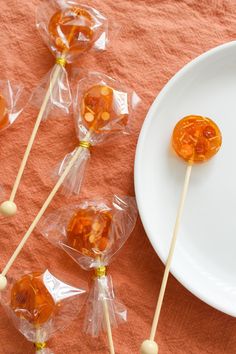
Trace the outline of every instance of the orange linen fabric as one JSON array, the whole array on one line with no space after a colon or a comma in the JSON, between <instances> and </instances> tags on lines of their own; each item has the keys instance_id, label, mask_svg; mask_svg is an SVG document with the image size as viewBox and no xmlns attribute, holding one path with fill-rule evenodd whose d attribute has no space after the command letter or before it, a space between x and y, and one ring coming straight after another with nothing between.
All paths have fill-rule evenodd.
<instances>
[{"instance_id":1,"label":"orange linen fabric","mask_svg":"<svg viewBox=\"0 0 236 354\"><path fill-rule=\"evenodd\" d=\"M165 83L185 64L198 55L215 46L236 39L236 1L230 0L86 0L85 3L95 7L107 16L112 28L113 22L120 28L119 32L111 31L111 40L107 53L85 54L78 62L77 67L101 71L123 81L134 88L143 100L130 137L120 137L104 145L94 148L81 193L81 197L91 197L115 193L120 194L134 194L133 176L133 165L138 135L150 105ZM129 322L114 330L114 341L117 354L137 354L142 340L148 337L157 297L163 273L163 266L151 247L139 220L136 227L128 242L110 266L117 295L127 306L129 313ZM236 320L209 307L187 291L171 276L169 282L159 327L158 340L161 354L236 354ZM16 201L19 207L19 214L12 220L0 218L0 267L3 267L20 239L28 228L54 184L50 177L54 166L70 151L74 148L77 142L72 118L60 118L51 118L41 125L20 188ZM1 48L0 79L8 79L21 80L30 92L53 65L54 59L40 37L35 27L35 12L38 0L0 0L0 18ZM16 272L49 268L51 272L64 279L80 284L78 277L88 280L89 274L80 270L78 266L63 252L55 249L40 236L39 231L35 231L9 275L14 277ZM25 112L13 126L1 134L1 155L0 182L9 194L35 121L36 113ZM77 320L61 333L57 334L48 342L56 354L73 354L108 353L106 335L94 340L82 333L83 311ZM0 307L0 354L19 354L34 353L34 348L15 328ZM53 210L63 205L63 195L59 192L48 211Z\"/></svg>"}]
</instances>

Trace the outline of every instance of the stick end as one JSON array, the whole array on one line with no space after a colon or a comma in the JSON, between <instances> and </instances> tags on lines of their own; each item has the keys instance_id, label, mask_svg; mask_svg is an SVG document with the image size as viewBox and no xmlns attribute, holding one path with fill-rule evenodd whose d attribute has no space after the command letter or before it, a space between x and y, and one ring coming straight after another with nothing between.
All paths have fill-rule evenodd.
<instances>
[{"instance_id":1,"label":"stick end","mask_svg":"<svg viewBox=\"0 0 236 354\"><path fill-rule=\"evenodd\" d=\"M0 214L6 217L9 217L14 216L17 212L17 207L15 203L11 201L7 201L3 202L0 206Z\"/></svg>"},{"instance_id":2,"label":"stick end","mask_svg":"<svg viewBox=\"0 0 236 354\"><path fill-rule=\"evenodd\" d=\"M140 350L140 354L158 354L158 347L157 343L151 340L145 340L142 344Z\"/></svg>"},{"instance_id":3,"label":"stick end","mask_svg":"<svg viewBox=\"0 0 236 354\"><path fill-rule=\"evenodd\" d=\"M7 286L7 278L5 276L1 275L0 276L0 292L4 290Z\"/></svg>"}]
</instances>

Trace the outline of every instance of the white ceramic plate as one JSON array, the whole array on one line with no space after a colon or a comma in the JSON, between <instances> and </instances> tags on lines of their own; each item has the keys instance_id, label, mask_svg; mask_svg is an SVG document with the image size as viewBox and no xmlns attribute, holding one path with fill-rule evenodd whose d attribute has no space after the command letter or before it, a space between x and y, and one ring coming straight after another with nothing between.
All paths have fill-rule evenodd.
<instances>
[{"instance_id":1,"label":"white ceramic plate","mask_svg":"<svg viewBox=\"0 0 236 354\"><path fill-rule=\"evenodd\" d=\"M236 40L213 49L202 55L187 65L172 78L157 97L149 112L142 129L137 148L135 167L135 186L139 211L147 234L154 248L162 261L166 261L186 168L186 164L172 154L170 147L170 140L173 129L179 119L190 114L207 116L211 118L217 123L221 130L223 138L223 144L219 153L211 160L204 164L194 166L190 185L171 271L174 276L190 291L205 302L221 311L236 317L236 160Z\"/></svg>"}]
</instances>

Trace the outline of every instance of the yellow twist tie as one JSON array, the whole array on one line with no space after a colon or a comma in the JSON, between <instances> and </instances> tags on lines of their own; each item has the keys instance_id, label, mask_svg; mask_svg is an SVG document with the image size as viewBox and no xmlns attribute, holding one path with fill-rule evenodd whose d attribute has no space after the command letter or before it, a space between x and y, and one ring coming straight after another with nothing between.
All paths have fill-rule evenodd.
<instances>
[{"instance_id":1,"label":"yellow twist tie","mask_svg":"<svg viewBox=\"0 0 236 354\"><path fill-rule=\"evenodd\" d=\"M58 57L57 59L56 57L56 64L61 65L59 66L65 67L67 63L66 59L62 57Z\"/></svg>"},{"instance_id":2,"label":"yellow twist tie","mask_svg":"<svg viewBox=\"0 0 236 354\"><path fill-rule=\"evenodd\" d=\"M79 146L83 148L90 149L91 145L92 144L88 141L80 141L79 144Z\"/></svg>"},{"instance_id":3,"label":"yellow twist tie","mask_svg":"<svg viewBox=\"0 0 236 354\"><path fill-rule=\"evenodd\" d=\"M37 351L40 350L44 349L46 346L46 342L42 342L42 343L40 342L36 342L35 345Z\"/></svg>"},{"instance_id":4,"label":"yellow twist tie","mask_svg":"<svg viewBox=\"0 0 236 354\"><path fill-rule=\"evenodd\" d=\"M101 266L95 269L95 276L99 278L106 276L106 272L107 270L105 266Z\"/></svg>"}]
</instances>

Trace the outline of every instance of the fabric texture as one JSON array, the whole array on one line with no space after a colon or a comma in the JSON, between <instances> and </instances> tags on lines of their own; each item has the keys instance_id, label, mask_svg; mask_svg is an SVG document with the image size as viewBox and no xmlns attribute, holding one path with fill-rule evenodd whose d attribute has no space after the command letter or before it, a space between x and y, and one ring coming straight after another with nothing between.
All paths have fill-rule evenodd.
<instances>
[{"instance_id":1,"label":"fabric texture","mask_svg":"<svg viewBox=\"0 0 236 354\"><path fill-rule=\"evenodd\" d=\"M208 49L236 38L236 2L232 0L86 0L86 4L94 6L108 17L112 28L109 49L104 53L90 53L83 55L74 68L101 71L131 86L143 100L134 122L131 136L117 138L93 149L92 155L82 187L81 198L87 197L106 196L111 194L134 195L133 170L136 144L141 127L151 103L167 81L185 64ZM116 354L138 354L141 342L149 336L153 314L163 274L164 266L152 249L139 219L133 234L109 268L118 298L128 307L128 323L122 325L113 331ZM191 294L171 276L169 281L159 326L157 340L162 354L232 354L236 352L236 320L219 312L205 304ZM72 116L59 118L53 117L42 123L33 148L16 200L19 207L19 213L13 220L0 218L0 268L3 267L34 218L54 184L51 178L54 169L67 153L73 150L77 142ZM52 67L54 59L37 32L35 25L35 12L38 0L0 0L0 22L1 46L0 79L20 80L29 92L33 89ZM8 276L14 276L20 272L49 268L54 275L80 286L80 279L89 280L89 274L83 271L62 251L57 250L42 238L36 229ZM9 195L36 118L36 110L33 112L25 111L15 124L1 134L1 156L0 181ZM55 353L77 354L108 353L106 335L94 339L82 333L84 310L76 320L50 340L49 344ZM0 307L0 354L34 353L34 348L15 328L2 309ZM64 204L64 195L59 191L48 211L55 210Z\"/></svg>"}]
</instances>

